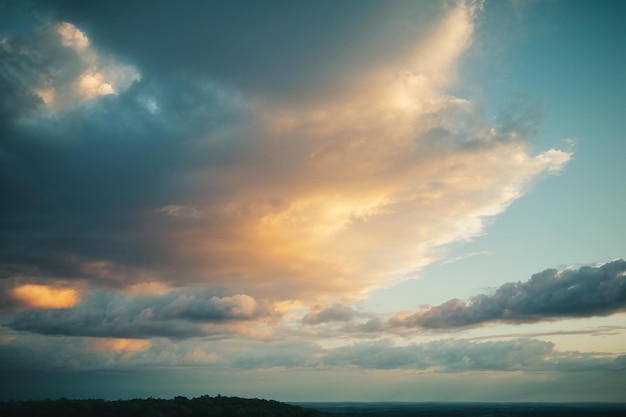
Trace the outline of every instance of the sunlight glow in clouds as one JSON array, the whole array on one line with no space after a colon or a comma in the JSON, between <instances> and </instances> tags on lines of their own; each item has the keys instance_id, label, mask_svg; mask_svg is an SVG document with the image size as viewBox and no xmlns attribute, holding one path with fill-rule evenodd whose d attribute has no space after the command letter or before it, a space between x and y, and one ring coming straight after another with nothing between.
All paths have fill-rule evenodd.
<instances>
[{"instance_id":1,"label":"sunlight glow in clouds","mask_svg":"<svg viewBox=\"0 0 626 417\"><path fill-rule=\"evenodd\" d=\"M5 39L1 45L8 51L16 51L28 59L39 61L48 61L48 67L44 69L46 73L21 75L25 80L29 79L31 91L41 99L51 113L63 111L105 95L116 94L127 89L132 83L140 79L140 75L134 67L120 63L102 55L91 46L88 37L71 23L65 22L41 28L45 38L33 38L29 42L19 41L12 44ZM63 59L55 59L58 52L65 55ZM54 43L55 37L61 43Z\"/></svg>"},{"instance_id":2,"label":"sunlight glow in clouds","mask_svg":"<svg viewBox=\"0 0 626 417\"><path fill-rule=\"evenodd\" d=\"M75 289L69 288L57 288L45 285L27 284L13 288L9 291L10 295L16 300L31 308L44 309L57 309L70 308L76 305L80 299L79 293Z\"/></svg>"},{"instance_id":3,"label":"sunlight glow in clouds","mask_svg":"<svg viewBox=\"0 0 626 417\"><path fill-rule=\"evenodd\" d=\"M119 352L145 352L151 347L151 343L149 340L139 339L111 338L107 338L103 339L89 339L86 341L92 348L95 352L103 353L108 351Z\"/></svg>"},{"instance_id":4,"label":"sunlight glow in clouds","mask_svg":"<svg viewBox=\"0 0 626 417\"><path fill-rule=\"evenodd\" d=\"M111 232L111 236L145 253L142 263L107 255L63 257L74 275L85 279L85 288L97 289L113 287L130 296L141 291L163 295L193 288L220 289L207 303L219 304L230 300L242 308L228 317L252 318L260 305L328 306L337 301L363 299L368 291L415 277L421 268L445 256L445 245L481 235L486 219L499 214L544 174L558 173L573 154L553 149L534 155L524 133L490 124L470 99L448 95L447 90L456 82L460 60L471 45L478 7L473 1L446 6L426 37L411 37L392 59L379 60L352 72L347 84L318 100L286 104L247 95L215 80L189 77L184 85L140 81L139 71L99 52L82 30L67 22L40 28L44 36L20 39L22 53L58 54L72 58L54 61L52 67L34 67L31 85L53 113L106 95L118 94L107 106L93 107L94 131L114 120L124 120L117 129L102 132L107 155L127 155L124 179L151 178L162 164L168 172L158 194L142 200L144 186L121 197L145 224ZM81 166L99 166L99 153L72 154ZM116 178L116 172L92 172L93 178ZM69 114L67 122L60 118L59 130L76 126ZM146 142L133 143L134 135L146 129ZM18 41L9 37L4 47L9 53ZM151 136L164 131L167 139L154 141ZM126 95L121 94L136 80L138 87ZM178 143L176 152L157 148ZM103 187L114 193L120 182ZM94 219L94 225L106 223L106 216ZM130 138L117 144L115 138ZM59 180L62 185L74 177ZM71 74L61 80L59 73ZM92 207L84 213L99 212ZM96 158L89 164L84 157Z\"/></svg>"},{"instance_id":5,"label":"sunlight glow in clouds","mask_svg":"<svg viewBox=\"0 0 626 417\"><path fill-rule=\"evenodd\" d=\"M56 25L56 30L61 36L63 45L74 49L78 51L82 51L86 50L89 46L89 41L87 37L79 30L73 25L64 21L63 23Z\"/></svg>"},{"instance_id":6,"label":"sunlight glow in clouds","mask_svg":"<svg viewBox=\"0 0 626 417\"><path fill-rule=\"evenodd\" d=\"M277 301L293 299L327 303L340 296L360 298L365 291L401 281L441 256L439 247L458 240L467 240L482 233L485 219L500 213L513 201L523 195L531 183L544 173L558 172L571 157L571 153L553 149L533 156L525 138L515 132L506 132L488 125L475 110L471 101L446 95L444 90L454 82L459 59L470 44L475 8L465 2L450 10L438 28L402 60L353 75L353 84L320 105L295 107L264 106L264 118L251 129L255 135L244 161L225 168L220 177L227 186L220 201L206 201L207 189L185 202L177 200L155 210L178 227L169 239L177 256L199 267L202 275L215 284L227 278L235 288L254 288Z\"/></svg>"}]
</instances>

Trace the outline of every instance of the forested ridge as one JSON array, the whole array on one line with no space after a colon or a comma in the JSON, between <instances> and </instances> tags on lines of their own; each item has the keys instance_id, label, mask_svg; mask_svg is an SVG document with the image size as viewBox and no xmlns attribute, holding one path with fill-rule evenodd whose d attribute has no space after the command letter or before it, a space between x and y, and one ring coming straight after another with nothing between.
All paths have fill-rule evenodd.
<instances>
[{"instance_id":1,"label":"forested ridge","mask_svg":"<svg viewBox=\"0 0 626 417\"><path fill-rule=\"evenodd\" d=\"M90 399L72 400L64 398L56 400L37 400L0 402L0 416L5 417L116 417L206 417L221 416L246 417L250 416L261 417L317 417L330 416L330 414L270 400L218 396L212 397L207 395L191 399L179 396L172 399L140 399L109 401L98 399Z\"/></svg>"}]
</instances>

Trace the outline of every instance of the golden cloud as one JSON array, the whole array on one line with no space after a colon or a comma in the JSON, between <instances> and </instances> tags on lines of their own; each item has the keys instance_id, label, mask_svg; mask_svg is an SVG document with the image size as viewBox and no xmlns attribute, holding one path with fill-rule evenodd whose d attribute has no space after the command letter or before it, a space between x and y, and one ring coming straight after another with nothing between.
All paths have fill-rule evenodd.
<instances>
[{"instance_id":1,"label":"golden cloud","mask_svg":"<svg viewBox=\"0 0 626 417\"><path fill-rule=\"evenodd\" d=\"M155 210L165 221L175 224L167 238L177 259L205 283L220 284L281 300L303 300L320 302L342 296L358 297L367 290L403 280L440 256L439 246L481 234L485 218L501 213L510 203L524 194L531 183L543 173L557 172L571 157L570 153L553 149L533 156L525 137L490 126L468 100L447 95L444 90L455 82L458 62L471 43L475 7L463 2L450 10L435 31L403 60L378 68L364 69L344 91L338 91L333 101L285 108L266 105L260 122L254 127L244 160L218 172L224 191L220 200L206 199L212 189L201 190L191 204L175 202Z\"/></svg>"},{"instance_id":2,"label":"golden cloud","mask_svg":"<svg viewBox=\"0 0 626 417\"><path fill-rule=\"evenodd\" d=\"M26 284L10 289L9 294L14 300L18 301L26 306L31 308L48 309L53 309L70 308L77 304L80 300L80 294L76 289L70 288L57 288L45 285L30 284Z\"/></svg>"},{"instance_id":3,"label":"golden cloud","mask_svg":"<svg viewBox=\"0 0 626 417\"><path fill-rule=\"evenodd\" d=\"M113 338L107 338L105 339L86 339L86 343L95 351L99 353L110 352L124 353L131 352L146 352L152 345L149 340L139 339Z\"/></svg>"}]
</instances>

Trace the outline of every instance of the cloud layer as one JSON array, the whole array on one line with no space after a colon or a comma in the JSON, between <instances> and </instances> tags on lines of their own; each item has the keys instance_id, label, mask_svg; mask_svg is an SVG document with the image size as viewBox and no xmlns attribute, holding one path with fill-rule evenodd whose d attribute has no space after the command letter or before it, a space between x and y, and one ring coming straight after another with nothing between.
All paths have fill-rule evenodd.
<instances>
[{"instance_id":1,"label":"cloud layer","mask_svg":"<svg viewBox=\"0 0 626 417\"><path fill-rule=\"evenodd\" d=\"M506 283L489 294L481 294L466 302L454 299L437 306L425 306L413 314L399 313L387 319L380 315L361 310L347 304L336 303L326 306L316 305L297 320L290 306L256 299L246 294L225 295L199 289L180 291L146 285L140 285L126 290L126 295L105 291L88 292L86 297L71 289L29 284L6 289L1 298L4 309L9 312L2 324L13 330L48 335L83 336L110 338L141 338L164 337L178 339L205 337L219 338L228 337L260 338L270 340L280 335L324 338L350 334L370 338L386 334L404 334L407 328L424 329L451 329L497 323L536 323L548 320L613 315L626 310L626 260L616 260L602 265L561 270L551 269L535 274L526 282ZM146 292L159 294L141 295Z\"/></svg>"},{"instance_id":2,"label":"cloud layer","mask_svg":"<svg viewBox=\"0 0 626 417\"><path fill-rule=\"evenodd\" d=\"M100 369L135 369L139 367L155 368L167 366L201 367L209 371L213 369L303 369L334 370L343 369L419 371L434 374L461 373L483 371L512 373L522 371L530 373L600 371L624 372L626 368L626 356L597 352L559 351L552 343L534 339L521 338L503 341L479 342L461 339L446 339L433 342L398 345L387 339L370 342L360 342L336 348L324 348L309 342L240 342L232 345L226 341L188 341L157 339L149 340L114 338L95 338L76 339L68 344L66 338L49 338L44 342L41 335L0 344L0 370L82 371Z\"/></svg>"}]
</instances>

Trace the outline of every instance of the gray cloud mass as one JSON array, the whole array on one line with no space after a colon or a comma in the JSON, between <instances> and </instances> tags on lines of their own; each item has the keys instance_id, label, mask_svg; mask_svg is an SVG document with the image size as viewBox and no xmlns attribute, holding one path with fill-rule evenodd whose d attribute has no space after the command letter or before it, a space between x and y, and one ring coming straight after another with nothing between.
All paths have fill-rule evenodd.
<instances>
[{"instance_id":1,"label":"gray cloud mass","mask_svg":"<svg viewBox=\"0 0 626 417\"><path fill-rule=\"evenodd\" d=\"M308 324L318 324L326 322L341 321L349 321L357 314L354 310L348 306L336 303L328 307L317 310L312 310L303 317L302 322Z\"/></svg>"},{"instance_id":2,"label":"gray cloud mass","mask_svg":"<svg viewBox=\"0 0 626 417\"><path fill-rule=\"evenodd\" d=\"M160 296L129 297L102 292L95 293L71 309L26 310L15 313L6 325L15 330L52 335L133 338L160 337L183 338L199 336L217 336L230 333L221 327L206 326L206 324L217 324L232 321L243 321L257 319L269 313L265 307L256 302L252 297L242 294L220 297L210 294L205 291L173 292Z\"/></svg>"},{"instance_id":3,"label":"gray cloud mass","mask_svg":"<svg viewBox=\"0 0 626 417\"><path fill-rule=\"evenodd\" d=\"M626 260L616 260L597 267L585 266L575 270L563 270L549 269L533 275L528 282L506 283L490 294L482 294L474 297L468 302L457 299L450 300L440 305L427 308L405 317L397 316L391 319L389 323L393 326L420 327L438 329L472 326L493 322L506 322L521 323L563 318L599 316L605 316L626 310Z\"/></svg>"}]
</instances>

